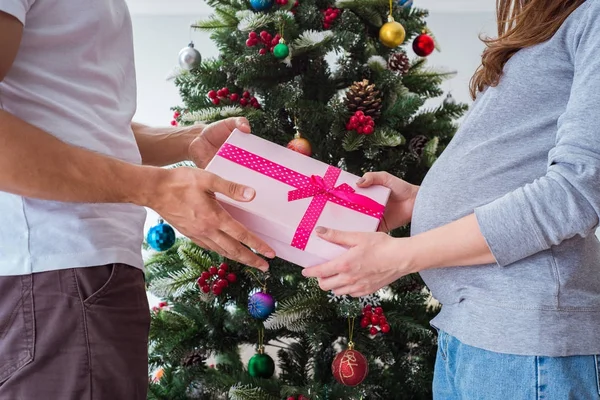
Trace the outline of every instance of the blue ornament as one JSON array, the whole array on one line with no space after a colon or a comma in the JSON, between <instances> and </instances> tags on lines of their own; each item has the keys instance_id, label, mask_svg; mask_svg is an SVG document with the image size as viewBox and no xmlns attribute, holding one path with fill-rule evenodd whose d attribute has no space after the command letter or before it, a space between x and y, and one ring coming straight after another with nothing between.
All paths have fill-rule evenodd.
<instances>
[{"instance_id":1,"label":"blue ornament","mask_svg":"<svg viewBox=\"0 0 600 400\"><path fill-rule=\"evenodd\" d=\"M265 320L274 312L275 308L275 300L270 294L262 292L258 292L251 296L248 303L248 310L251 316L256 319L261 320Z\"/></svg>"},{"instance_id":2,"label":"blue ornament","mask_svg":"<svg viewBox=\"0 0 600 400\"><path fill-rule=\"evenodd\" d=\"M250 0L250 4L252 8L256 11L263 11L267 10L273 6L273 0Z\"/></svg>"},{"instance_id":3,"label":"blue ornament","mask_svg":"<svg viewBox=\"0 0 600 400\"><path fill-rule=\"evenodd\" d=\"M150 247L157 251L165 251L172 247L175 243L176 239L176 235L174 230L169 224L165 224L163 220L159 220L158 224L150 228L148 232L146 240Z\"/></svg>"},{"instance_id":4,"label":"blue ornament","mask_svg":"<svg viewBox=\"0 0 600 400\"><path fill-rule=\"evenodd\" d=\"M409 9L411 8L413 4L413 0L397 0L396 3L398 6Z\"/></svg>"}]
</instances>

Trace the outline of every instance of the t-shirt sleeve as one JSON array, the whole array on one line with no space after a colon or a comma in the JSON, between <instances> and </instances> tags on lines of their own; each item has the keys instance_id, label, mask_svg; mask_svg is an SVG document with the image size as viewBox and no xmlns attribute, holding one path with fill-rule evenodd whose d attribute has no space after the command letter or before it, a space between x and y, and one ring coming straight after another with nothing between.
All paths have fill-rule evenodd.
<instances>
[{"instance_id":1,"label":"t-shirt sleeve","mask_svg":"<svg viewBox=\"0 0 600 400\"><path fill-rule=\"evenodd\" d=\"M25 22L27 13L35 1L36 0L0 0L0 11L16 17L24 26Z\"/></svg>"},{"instance_id":2,"label":"t-shirt sleeve","mask_svg":"<svg viewBox=\"0 0 600 400\"><path fill-rule=\"evenodd\" d=\"M549 248L575 236L594 235L600 219L600 79L598 75L600 68L600 7L598 1L586 10L573 38L571 52L574 68L573 82L566 110L559 118L555 147L549 152L547 173L530 184L523 186L488 204L474 210L480 229L498 264L505 266Z\"/></svg>"}]
</instances>

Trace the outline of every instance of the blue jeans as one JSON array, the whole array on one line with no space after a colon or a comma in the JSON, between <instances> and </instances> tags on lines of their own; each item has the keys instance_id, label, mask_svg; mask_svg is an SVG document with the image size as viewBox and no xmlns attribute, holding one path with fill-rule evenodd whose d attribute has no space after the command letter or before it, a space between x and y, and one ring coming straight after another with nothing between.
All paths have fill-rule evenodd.
<instances>
[{"instance_id":1,"label":"blue jeans","mask_svg":"<svg viewBox=\"0 0 600 400\"><path fill-rule=\"evenodd\" d=\"M434 400L600 400L600 355L560 357L522 356L491 352L464 344L444 331L439 331L438 348L433 386ZM566 337L557 340L570 340Z\"/></svg>"}]
</instances>

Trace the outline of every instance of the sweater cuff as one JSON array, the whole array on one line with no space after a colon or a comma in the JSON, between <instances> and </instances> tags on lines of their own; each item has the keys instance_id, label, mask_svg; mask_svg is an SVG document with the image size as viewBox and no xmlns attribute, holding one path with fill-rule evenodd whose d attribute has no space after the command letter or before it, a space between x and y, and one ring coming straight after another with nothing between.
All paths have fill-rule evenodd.
<instances>
[{"instance_id":1,"label":"sweater cuff","mask_svg":"<svg viewBox=\"0 0 600 400\"><path fill-rule=\"evenodd\" d=\"M528 209L526 200L522 190L516 190L488 204L475 209L475 214L480 230L498 265L503 267L547 249L537 226L533 215Z\"/></svg>"}]
</instances>

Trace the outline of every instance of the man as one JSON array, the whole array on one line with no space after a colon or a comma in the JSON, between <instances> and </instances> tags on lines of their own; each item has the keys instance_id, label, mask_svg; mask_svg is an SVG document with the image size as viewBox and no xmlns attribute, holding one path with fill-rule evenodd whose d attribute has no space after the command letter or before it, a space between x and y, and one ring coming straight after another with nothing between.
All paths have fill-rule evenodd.
<instances>
[{"instance_id":1,"label":"man","mask_svg":"<svg viewBox=\"0 0 600 400\"><path fill-rule=\"evenodd\" d=\"M157 130L132 123L136 98L131 20L124 0L0 0L0 400L146 399L147 384L147 339L149 314L142 269L141 246L146 207L152 208L182 233L200 245L251 266L266 269L268 264L243 244L270 258L274 251L229 216L215 201L215 191L240 201L252 201L253 189L226 181L197 168L162 169L158 167L190 159L202 169L234 128L250 131L245 119L231 119L215 124L184 129Z\"/></svg>"}]
</instances>

